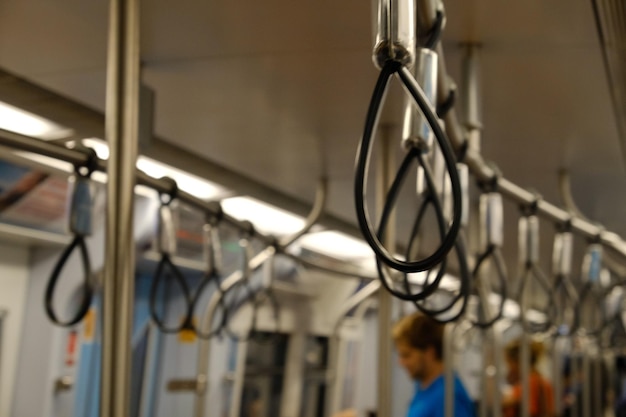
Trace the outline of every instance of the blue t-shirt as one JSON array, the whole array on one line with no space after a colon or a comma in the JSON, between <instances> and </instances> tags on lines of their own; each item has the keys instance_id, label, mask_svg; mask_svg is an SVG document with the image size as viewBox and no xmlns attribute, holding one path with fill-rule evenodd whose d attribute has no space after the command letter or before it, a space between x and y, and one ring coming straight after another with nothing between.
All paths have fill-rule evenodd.
<instances>
[{"instance_id":1,"label":"blue t-shirt","mask_svg":"<svg viewBox=\"0 0 626 417\"><path fill-rule=\"evenodd\" d=\"M416 391L408 409L407 417L445 417L445 379L443 375L433 381L429 386L424 389L421 388L420 383L416 383ZM474 405L460 379L455 375L454 413L454 417L475 417L475 412Z\"/></svg>"}]
</instances>

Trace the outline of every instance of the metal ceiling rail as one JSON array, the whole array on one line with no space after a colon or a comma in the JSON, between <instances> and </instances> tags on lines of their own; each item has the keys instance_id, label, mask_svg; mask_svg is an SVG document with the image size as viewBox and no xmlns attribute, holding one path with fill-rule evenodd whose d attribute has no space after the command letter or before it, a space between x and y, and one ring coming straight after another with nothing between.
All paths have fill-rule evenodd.
<instances>
[{"instance_id":1,"label":"metal ceiling rail","mask_svg":"<svg viewBox=\"0 0 626 417\"><path fill-rule=\"evenodd\" d=\"M252 177L243 174L205 157L192 150L185 149L170 142L171 138L167 139L154 134L142 142L140 136L139 147L142 155L183 170L201 178L220 178L220 185L239 194L248 196L271 204L304 217L309 211L311 205L308 201L272 187ZM0 93L2 101L71 128L75 132L66 138L55 140L56 143L76 141L86 138L104 138L104 114L46 89L0 67ZM360 231L356 225L325 211L318 222L330 229L336 230L357 238L361 236Z\"/></svg>"},{"instance_id":2,"label":"metal ceiling rail","mask_svg":"<svg viewBox=\"0 0 626 417\"><path fill-rule=\"evenodd\" d=\"M81 148L75 148L71 149L51 142L47 142L37 139L0 129L0 145L19 150L35 153L64 161L79 167L88 163L89 154ZM203 200L181 190L176 190L176 196L179 200L219 218L223 222L243 232L250 233L250 235L268 245L273 245L278 242L274 237L260 233L252 228L249 222L241 221L221 211L218 205L214 202ZM137 183L151 188L160 193L165 194L172 192L172 182L152 177L137 169ZM107 161L98 159L98 171L107 172Z\"/></svg>"},{"instance_id":3,"label":"metal ceiling rail","mask_svg":"<svg viewBox=\"0 0 626 417\"><path fill-rule=\"evenodd\" d=\"M345 277L363 278L373 280L377 278L373 275L366 274L355 265L348 263L342 268L322 264L310 259L305 258L286 251L289 244L281 243L276 237L258 232L250 222L241 221L223 212L219 203L212 201L205 201L179 189L176 194L176 198L189 205L218 218L223 222L234 228L250 235L267 245L277 247L278 251L304 265L309 267ZM71 149L56 143L44 141L9 131L0 129L0 145L9 148L34 153L67 162L79 167L88 163L89 155L85 149L77 148ZM151 188L160 193L166 194L172 191L172 184L168 181L152 177L137 169L137 183ZM107 161L98 160L98 171L107 172ZM320 211L321 207L316 207L315 212Z\"/></svg>"},{"instance_id":4,"label":"metal ceiling rail","mask_svg":"<svg viewBox=\"0 0 626 417\"><path fill-rule=\"evenodd\" d=\"M496 181L497 190L510 199L523 205L531 205L537 203L537 215L561 225L568 225L573 232L588 239L596 239L604 246L614 251L626 260L626 242L617 234L607 231L602 225L589 222L563 209L544 200L537 201L536 194L517 185L499 174L482 156L478 148L473 147L469 137L474 126L469 126L466 133L458 120L455 107L452 107L443 118L448 136L453 146L457 151L466 148L464 161L479 182ZM440 43L436 49L439 56L437 95L440 104L446 101L452 91L457 90L446 69L443 47ZM436 11L443 8L441 0L418 0L418 12L419 26L427 28L433 27L436 21Z\"/></svg>"}]
</instances>

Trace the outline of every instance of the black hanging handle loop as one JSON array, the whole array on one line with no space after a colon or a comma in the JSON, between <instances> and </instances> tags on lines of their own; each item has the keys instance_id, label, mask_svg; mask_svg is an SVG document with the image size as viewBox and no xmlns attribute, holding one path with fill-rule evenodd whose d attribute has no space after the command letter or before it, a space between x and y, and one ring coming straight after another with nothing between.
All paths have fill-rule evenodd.
<instances>
[{"instance_id":1,"label":"black hanging handle loop","mask_svg":"<svg viewBox=\"0 0 626 417\"><path fill-rule=\"evenodd\" d=\"M413 160L416 159L424 168L425 177L429 191L434 189L433 175L421 152L416 148L411 148L405 157L387 195L377 234L379 240L386 231L391 213ZM436 291L445 273L446 259L444 258L434 281L426 285L417 293L411 293L407 274L403 272L403 278L405 282L405 292L396 290L388 281L381 259L377 257L377 268L381 282L384 288L394 296L405 301L416 301L425 299ZM416 233L418 233L429 204L433 206L441 239L445 238L446 225L442 207L438 195L431 191L425 197L419 210L413 227L412 238L407 248L407 256L411 251Z\"/></svg>"},{"instance_id":2,"label":"black hanging handle loop","mask_svg":"<svg viewBox=\"0 0 626 417\"><path fill-rule=\"evenodd\" d=\"M430 309L424 306L418 301L413 302L418 310L424 314L429 316L439 323L445 324L454 322L461 318L466 312L471 292L471 275L467 261L467 254L464 239L460 236L455 245L455 251L457 255L459 268L460 286L459 293L454 296L445 306L437 309ZM457 312L450 317L444 318L439 316L452 310L460 302L461 306Z\"/></svg>"},{"instance_id":3,"label":"black hanging handle loop","mask_svg":"<svg viewBox=\"0 0 626 417\"><path fill-rule=\"evenodd\" d=\"M247 342L251 338L253 333L256 328L258 309L259 306L254 293L246 282L240 281L227 291L223 293L222 298L224 298L229 294L237 294L233 297L235 302L240 302L239 298L244 294L242 305L250 303L252 307L252 317L249 327L242 334L238 334L232 330L230 317L232 316L233 310L237 308L237 305L228 306L225 301L224 301L229 319L224 323L223 330L229 337L238 342Z\"/></svg>"},{"instance_id":4,"label":"black hanging handle loop","mask_svg":"<svg viewBox=\"0 0 626 417\"><path fill-rule=\"evenodd\" d=\"M354 196L359 226L365 239L380 260L388 266L399 271L408 273L425 271L434 267L442 262L454 245L461 226L462 204L460 179L456 167L455 156L448 139L439 122L428 100L408 69L397 62L387 61L383 67L377 82L368 111L364 132L357 154L357 162L355 171ZM427 258L416 261L406 261L395 258L384 246L377 235L370 221L365 202L365 194L367 186L367 174L373 148L373 137L383 99L391 76L396 73L424 115L439 144L450 179L453 197L453 219L445 238L440 246Z\"/></svg>"},{"instance_id":5,"label":"black hanging handle loop","mask_svg":"<svg viewBox=\"0 0 626 417\"><path fill-rule=\"evenodd\" d=\"M571 280L571 274L573 251L573 241L571 217L563 222L555 224L556 231L553 249L553 273L554 277L553 282L552 293L554 297L554 316L553 320L555 327L553 337L568 337L574 334L578 330L580 322L579 303L579 296L577 290ZM565 322L566 314L568 307L572 317L570 322ZM567 326L567 331L564 331L564 326ZM559 304L562 300L563 304Z\"/></svg>"},{"instance_id":6,"label":"black hanging handle loop","mask_svg":"<svg viewBox=\"0 0 626 417\"><path fill-rule=\"evenodd\" d=\"M241 265L242 276L241 280L221 296L225 298L227 294L232 293L238 294L233 299L237 302L240 295L245 291L243 299L243 303L249 302L253 308L251 322L249 328L243 334L239 335L232 331L229 321L224 327L224 331L233 339L239 342L246 342L251 338L256 328L259 305L256 299L256 295L251 286L250 280L252 272L250 266L251 252L252 252L250 239L254 236L255 231L254 226L251 222L245 221L243 224L241 236L239 243L242 253L242 267ZM227 306L229 311L237 306Z\"/></svg>"},{"instance_id":7,"label":"black hanging handle loop","mask_svg":"<svg viewBox=\"0 0 626 417\"><path fill-rule=\"evenodd\" d=\"M553 289L550 285L548 278L536 263L531 263L526 265L520 282L520 286L518 290L518 302L520 309L520 322L524 331L529 334L539 334L548 332L554 325L553 321L557 315L553 294ZM526 286L533 277L539 284L547 295L547 303L543 312L546 316L546 322L540 325L531 323L527 318L526 310L527 304Z\"/></svg>"},{"instance_id":8,"label":"black hanging handle loop","mask_svg":"<svg viewBox=\"0 0 626 417\"><path fill-rule=\"evenodd\" d=\"M265 303L269 302L272 312L273 319L275 325L269 336L262 335L261 333L253 333L252 336L257 343L262 344L274 344L278 342L281 330L281 322L280 318L281 314L281 310L280 305L274 292L271 288L260 292L255 295L255 303L261 306Z\"/></svg>"},{"instance_id":9,"label":"black hanging handle loop","mask_svg":"<svg viewBox=\"0 0 626 417\"><path fill-rule=\"evenodd\" d=\"M204 228L204 235L207 266L205 271L204 276L193 297L191 311L195 312L203 293L211 284L215 284L215 289L219 294L218 303L217 307L221 312L221 318L216 326L207 333L203 333L196 325L195 332L198 337L206 340L211 338L220 334L226 325L228 318L228 314L224 298L224 292L221 284L221 242L219 234L219 224L223 212L222 212L220 203L216 203L215 210L211 210L211 214L207 214L207 222Z\"/></svg>"},{"instance_id":10,"label":"black hanging handle loop","mask_svg":"<svg viewBox=\"0 0 626 417\"><path fill-rule=\"evenodd\" d=\"M63 327L71 327L81 322L86 315L91 305L95 290L95 284L92 276L90 259L84 238L81 236L75 236L70 244L66 247L54 268L45 290L45 310L48 317L54 324ZM62 270L72 253L77 248L79 249L82 263L83 273L83 292L79 306L76 312L70 319L66 320L61 319L57 314L53 301L56 288Z\"/></svg>"},{"instance_id":11,"label":"black hanging handle loop","mask_svg":"<svg viewBox=\"0 0 626 417\"><path fill-rule=\"evenodd\" d=\"M185 278L181 272L172 261L169 254L163 252L151 284L150 295L150 315L157 328L162 332L168 334L176 334L183 330L189 330L193 328L190 290ZM160 281L164 285L170 277L174 279L181 289L186 309L183 319L180 324L174 325L168 325L159 312L158 304L158 289ZM166 307L168 297L165 297L164 310ZM165 274L168 268L171 274Z\"/></svg>"},{"instance_id":12,"label":"black hanging handle loop","mask_svg":"<svg viewBox=\"0 0 626 417\"><path fill-rule=\"evenodd\" d=\"M590 300L592 304L591 309L595 318L600 318L596 321L600 323L592 328L588 327L583 327L579 321L579 329L587 336L596 337L600 335L610 322L606 314L604 301L604 296L592 282L587 282L581 289L578 308L582 309Z\"/></svg>"},{"instance_id":13,"label":"black hanging handle loop","mask_svg":"<svg viewBox=\"0 0 626 417\"><path fill-rule=\"evenodd\" d=\"M539 223L537 215L541 198L537 192L531 204L521 205L520 209L522 216L520 220L525 227L520 227L520 232L526 235L520 237L520 249L526 258L521 260L523 264L523 269L517 292L517 300L520 307L520 322L524 331L529 334L548 333L554 324L553 320L557 317L556 306L554 302L554 288L546 274L544 273L539 264ZM538 283L546 295L546 305L542 312L546 315L546 319L545 323L539 325L531 323L527 318L526 309L529 306L527 302L527 286L533 280Z\"/></svg>"},{"instance_id":14,"label":"black hanging handle loop","mask_svg":"<svg viewBox=\"0 0 626 417\"><path fill-rule=\"evenodd\" d=\"M488 318L484 321L476 320L472 321L472 325L482 329L486 329L491 327L504 316L504 308L507 296L507 286L506 267L497 246L490 244L483 253L479 255L475 266L472 272L474 282L478 281L481 268L490 257L494 261L499 279L501 292L500 297L500 301L497 313L492 318ZM490 301L479 298L481 303L487 303Z\"/></svg>"},{"instance_id":15,"label":"black hanging handle loop","mask_svg":"<svg viewBox=\"0 0 626 417\"><path fill-rule=\"evenodd\" d=\"M91 234L92 220L92 200L90 178L91 174L97 169L99 160L93 148L84 149L88 157L84 165L75 165L75 178L74 189L71 197L70 216L70 230L74 237L71 242L65 249L58 260L52 272L47 284L44 297L44 303L46 314L51 322L62 327L70 327L80 323L89 310L95 291L95 281L92 275L90 256L84 239ZM67 320L61 319L57 313L54 304L54 296L61 273L73 252L78 247L83 271L82 296L77 311Z\"/></svg>"},{"instance_id":16,"label":"black hanging handle loop","mask_svg":"<svg viewBox=\"0 0 626 417\"><path fill-rule=\"evenodd\" d=\"M174 334L184 330L194 330L193 317L193 301L190 289L180 269L173 263L172 258L176 251L176 236L175 225L171 204L177 198L178 188L177 183L173 179L165 177L160 180L170 183L170 189L160 194L161 207L159 209L159 231L157 244L161 257L151 284L149 308L151 318L160 331L167 334ZM181 288L185 310L183 318L179 324L169 325L164 321L165 311L162 317L159 313L158 290L160 282L164 285L171 278ZM163 310L167 310L168 297L165 295ZM169 268L170 273L166 273Z\"/></svg>"},{"instance_id":17,"label":"black hanging handle loop","mask_svg":"<svg viewBox=\"0 0 626 417\"><path fill-rule=\"evenodd\" d=\"M573 285L564 274L558 274L555 278L552 292L555 298L554 308L555 315L554 316L555 330L553 336L557 337L559 336L568 337L574 335L580 326L579 297ZM558 322L559 316L558 304L557 304L556 299L559 295L559 290L563 290L564 305L560 306L565 308L565 304L568 304L572 315L572 319L571 323ZM566 324L568 328L567 332L563 332L561 326Z\"/></svg>"},{"instance_id":18,"label":"black hanging handle loop","mask_svg":"<svg viewBox=\"0 0 626 417\"><path fill-rule=\"evenodd\" d=\"M457 152L457 161L460 163L466 163L466 158L469 151L469 140L465 139L459 148Z\"/></svg>"},{"instance_id":19,"label":"black hanging handle loop","mask_svg":"<svg viewBox=\"0 0 626 417\"><path fill-rule=\"evenodd\" d=\"M461 278L461 286L460 291L449 304L440 309L429 309L418 302L425 299L437 291L447 269L447 256L443 259L437 270L436 276L433 282L426 281L418 293L411 293L411 284L407 273L402 273L404 287L404 291L396 290L388 277L384 266L379 258L377 258L377 269L381 283L386 290L399 299L413 302L418 309L438 321L443 323L452 321L462 316L465 312L470 291L470 276L465 247L459 236L455 244L455 250L459 263ZM380 240L386 230L391 212L412 162L414 159L423 168L424 176L427 186L427 191L424 196L415 220L405 255L409 259L415 242L421 228L427 208L431 205L435 214L440 238L443 242L446 235L446 222L441 202L437 193L432 191L435 187L432 170L419 148L411 147L404 159L386 197L377 235ZM462 304L459 310L453 317L444 319L439 316L455 307L461 299ZM428 276L430 276L432 269L428 269Z\"/></svg>"},{"instance_id":20,"label":"black hanging handle loop","mask_svg":"<svg viewBox=\"0 0 626 417\"><path fill-rule=\"evenodd\" d=\"M457 97L457 93L456 88L451 88L448 93L448 95L445 100L437 105L436 112L439 118L444 118L447 114L454 106L456 102Z\"/></svg>"},{"instance_id":21,"label":"black hanging handle loop","mask_svg":"<svg viewBox=\"0 0 626 417\"><path fill-rule=\"evenodd\" d=\"M251 253L250 238L254 236L255 230L251 222L245 222L240 245L243 251L242 280L229 291L233 291L237 287L243 288L247 293L243 301L250 303L252 308L252 316L249 328L243 334L239 335L232 331L227 322L224 328L225 332L232 338L239 342L246 342L253 339L259 342L272 342L274 338L270 337L267 341L264 337L258 335L256 331L258 322L258 316L259 310L264 303L269 301L273 310L274 320L276 325L274 334L278 335L280 328L280 307L277 299L272 289L271 282L273 279L273 264L266 265L271 268L272 277L270 277L270 282L263 286L259 291L255 291L251 286L250 279L251 275L250 264ZM279 246L279 241L275 238L272 243L277 249ZM265 262L273 262L275 256L273 256Z\"/></svg>"},{"instance_id":22,"label":"black hanging handle loop","mask_svg":"<svg viewBox=\"0 0 626 417\"><path fill-rule=\"evenodd\" d=\"M443 10L439 8L436 13L435 21L433 25L429 30L427 34L424 42L424 46L429 49L435 49L440 40L445 22L445 14Z\"/></svg>"}]
</instances>

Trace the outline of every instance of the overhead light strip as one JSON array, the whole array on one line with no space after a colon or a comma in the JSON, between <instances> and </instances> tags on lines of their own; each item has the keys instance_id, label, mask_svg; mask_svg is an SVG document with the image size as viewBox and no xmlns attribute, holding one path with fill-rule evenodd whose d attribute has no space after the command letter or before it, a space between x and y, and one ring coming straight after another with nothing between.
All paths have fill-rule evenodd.
<instances>
[{"instance_id":1,"label":"overhead light strip","mask_svg":"<svg viewBox=\"0 0 626 417\"><path fill-rule=\"evenodd\" d=\"M33 137L44 140L55 140L69 137L73 134L73 130L58 124L47 119L6 103L0 101L0 129L2 129L20 134Z\"/></svg>"}]
</instances>

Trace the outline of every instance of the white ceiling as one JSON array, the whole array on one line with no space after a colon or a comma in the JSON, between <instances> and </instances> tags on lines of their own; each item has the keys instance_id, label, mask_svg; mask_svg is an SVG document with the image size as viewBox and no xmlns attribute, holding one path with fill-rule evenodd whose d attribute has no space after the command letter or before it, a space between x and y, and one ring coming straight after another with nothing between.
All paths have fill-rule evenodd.
<instances>
[{"instance_id":1,"label":"white ceiling","mask_svg":"<svg viewBox=\"0 0 626 417\"><path fill-rule=\"evenodd\" d=\"M172 143L292 195L311 201L317 177L325 173L330 179L329 212L355 223L352 192L354 158L376 72L371 60L371 1L344 0L300 1L185 1L144 0L142 7L142 56L144 81L156 91L156 133ZM626 178L590 0L529 0L514 2L495 0L449 0L445 2L447 18L444 40L448 70L458 82L463 42L481 42L484 112L483 151L487 158L496 162L507 177L524 187L533 187L549 200L558 204L557 173L562 166L571 169L574 197L587 215L626 236L622 213L626 212ZM107 0L66 0L57 3L44 0L9 0L0 2L0 66L100 111L104 109L107 15ZM515 210L509 206L508 211L509 256L515 249ZM397 126L401 113L396 99L384 122ZM401 227L409 221L413 208L408 197L399 219Z\"/></svg>"}]
</instances>

